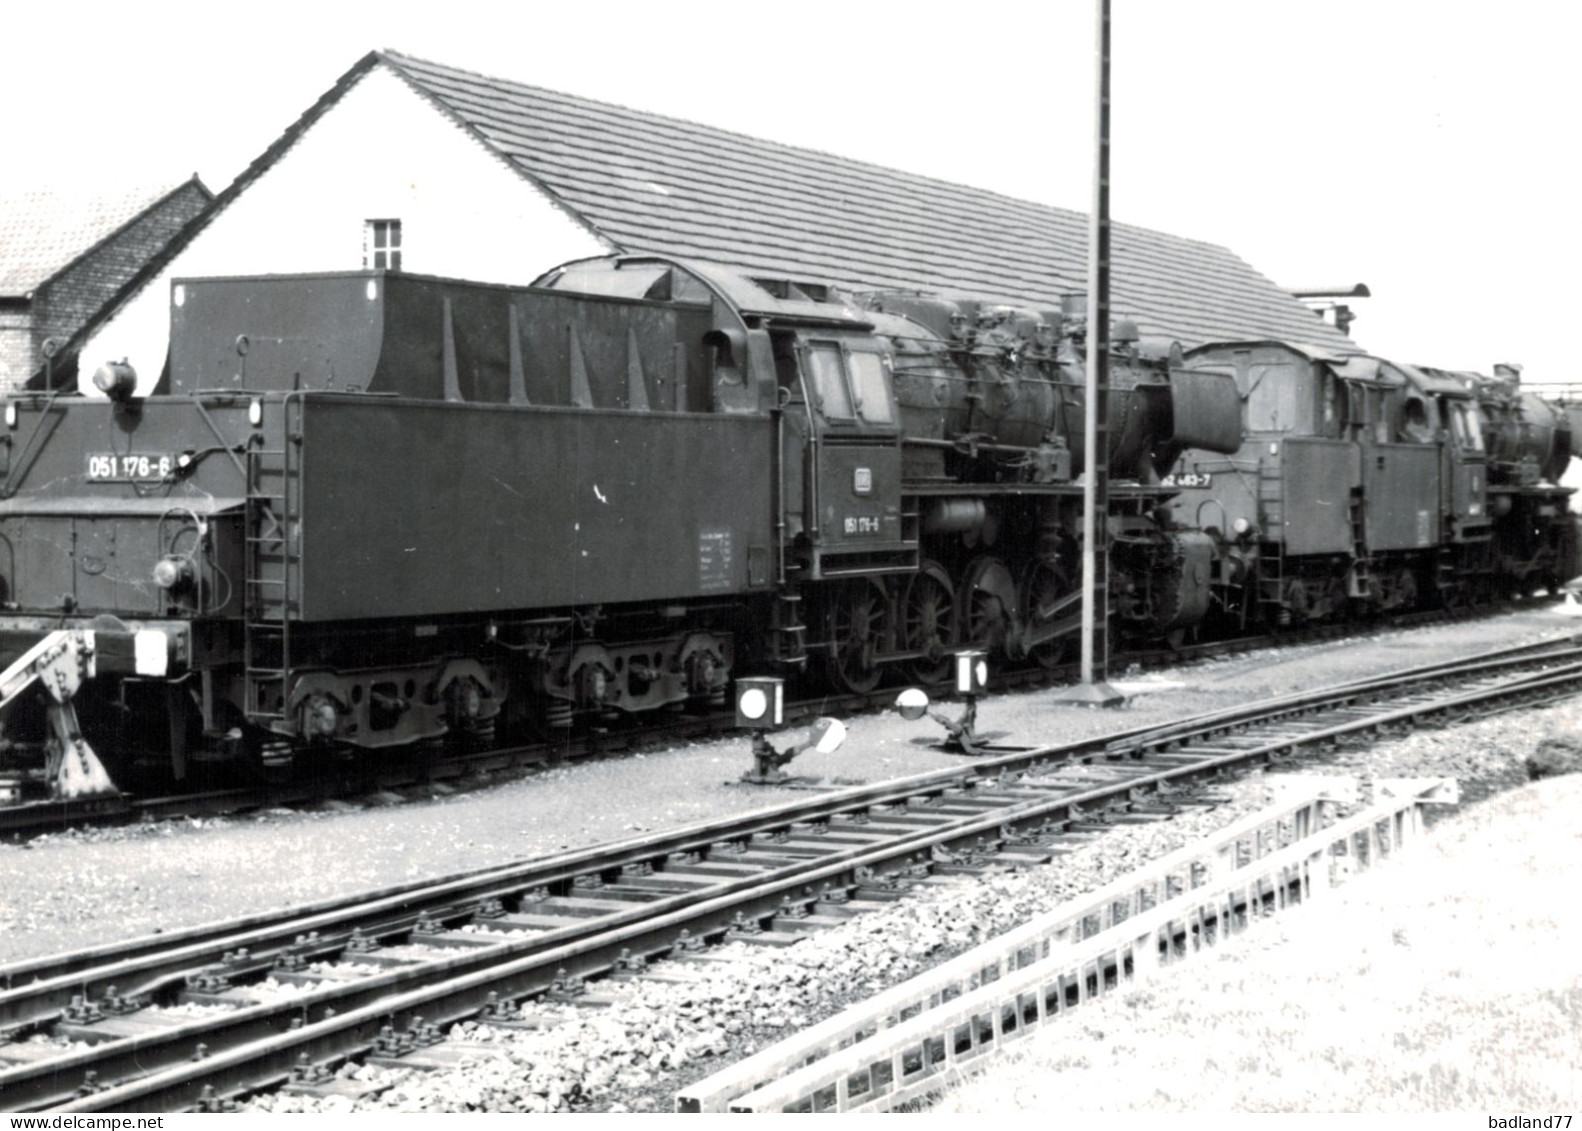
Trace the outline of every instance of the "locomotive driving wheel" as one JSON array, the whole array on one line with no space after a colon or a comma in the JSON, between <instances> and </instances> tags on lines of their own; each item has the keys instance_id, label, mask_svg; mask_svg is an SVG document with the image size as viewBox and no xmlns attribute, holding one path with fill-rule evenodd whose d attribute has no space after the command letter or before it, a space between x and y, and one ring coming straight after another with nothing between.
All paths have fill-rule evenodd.
<instances>
[{"instance_id":1,"label":"locomotive driving wheel","mask_svg":"<svg viewBox=\"0 0 1582 1131\"><path fill-rule=\"evenodd\" d=\"M1016 587L1009 569L1004 562L995 557L983 556L973 559L967 566L958 593L962 608L961 639L983 650L995 653L1002 652L1018 625L1018 607Z\"/></svg>"},{"instance_id":2,"label":"locomotive driving wheel","mask_svg":"<svg viewBox=\"0 0 1582 1131\"><path fill-rule=\"evenodd\" d=\"M855 694L867 694L878 686L883 676L883 666L874 659L882 647L888 603L883 587L873 580L854 581L839 583L830 598L825 617L825 636L829 646L824 655L824 671L830 686L837 691Z\"/></svg>"},{"instance_id":3,"label":"locomotive driving wheel","mask_svg":"<svg viewBox=\"0 0 1582 1131\"><path fill-rule=\"evenodd\" d=\"M925 651L928 656L908 661L905 669L909 678L924 684L938 683L949 675L951 668L950 650L954 647L956 636L956 594L948 574L938 563L926 560L908 586L902 602L899 646L908 651Z\"/></svg>"},{"instance_id":4,"label":"locomotive driving wheel","mask_svg":"<svg viewBox=\"0 0 1582 1131\"><path fill-rule=\"evenodd\" d=\"M1020 587L1020 598L1028 632L1035 632L1055 620L1060 619L1063 601L1073 593L1073 584L1065 569L1036 560L1025 569ZM1030 647L1028 655L1044 669L1051 670L1066 662L1073 636L1066 634Z\"/></svg>"}]
</instances>

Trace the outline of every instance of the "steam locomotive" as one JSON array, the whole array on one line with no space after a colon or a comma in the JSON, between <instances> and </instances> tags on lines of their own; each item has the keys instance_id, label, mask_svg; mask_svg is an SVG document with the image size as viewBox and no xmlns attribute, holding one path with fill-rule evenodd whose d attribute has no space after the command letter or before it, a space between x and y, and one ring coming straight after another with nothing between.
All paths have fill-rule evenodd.
<instances>
[{"instance_id":1,"label":"steam locomotive","mask_svg":"<svg viewBox=\"0 0 1582 1131\"><path fill-rule=\"evenodd\" d=\"M1214 616L1234 626L1311 621L1406 610L1427 602L1450 606L1556 588L1577 574L1576 526L1567 510L1571 490L1557 485L1571 457L1571 425L1567 412L1521 389L1516 369L1500 365L1494 378L1395 363L1367 356L1337 356L1280 343L1211 344L1189 352L1187 367L1234 377L1243 403L1244 442L1235 453L1187 452L1164 480L1179 490L1169 503L1170 524L1202 531L1214 540Z\"/></svg>"},{"instance_id":2,"label":"steam locomotive","mask_svg":"<svg viewBox=\"0 0 1582 1131\"><path fill-rule=\"evenodd\" d=\"M856 293L671 258L613 257L570 263L519 289L384 272L174 281L169 369L147 397L125 364L105 365L93 377L102 396L11 393L0 438L0 796L14 801L109 792L141 759L182 780L213 764L267 769L344 753L468 745L720 702L736 674L787 673L846 693L872 690L887 676L942 679L953 650L970 643L1014 662L1057 664L1078 625L1082 478L1095 457L1083 447L1085 316L1078 303L1042 312L898 291ZM1183 352L1120 325L1112 338L1107 536L1112 625L1140 639L1176 638L1211 620L1329 616L1335 575L1349 600L1404 601L1401 570L1447 599L1441 555L1473 586L1564 575L1555 489L1486 478L1531 472L1527 403L1492 388L1468 398L1455 375L1339 376L1351 361L1308 357L1313 436L1293 434L1283 407L1266 420L1238 346ZM1400 480L1368 469L1405 445L1418 477L1440 468L1425 530L1398 516L1377 522L1427 540L1384 544L1369 525ZM1333 477L1334 498L1361 502L1343 530L1363 539L1304 541L1298 518L1310 474ZM1329 435L1328 388L1380 390L1378 424L1363 399ZM1416 423L1413 389L1432 426L1471 429L1463 441L1400 439ZM1512 426L1471 451L1498 406Z\"/></svg>"}]
</instances>

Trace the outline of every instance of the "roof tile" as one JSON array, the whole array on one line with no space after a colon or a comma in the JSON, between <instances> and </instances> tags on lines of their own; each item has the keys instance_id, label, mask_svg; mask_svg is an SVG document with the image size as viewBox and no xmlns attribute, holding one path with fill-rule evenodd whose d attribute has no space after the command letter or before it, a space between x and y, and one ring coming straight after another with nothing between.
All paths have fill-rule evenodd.
<instances>
[{"instance_id":1,"label":"roof tile","mask_svg":"<svg viewBox=\"0 0 1582 1131\"><path fill-rule=\"evenodd\" d=\"M623 249L720 260L756 271L796 275L855 286L906 287L1048 307L1086 286L1087 216L974 188L461 70L388 51L378 58ZM1310 343L1346 353L1360 348L1233 253L1213 244L1117 223L1112 230L1112 308L1148 333L1176 337L1189 346L1212 340L1275 339Z\"/></svg>"},{"instance_id":2,"label":"roof tile","mask_svg":"<svg viewBox=\"0 0 1582 1131\"><path fill-rule=\"evenodd\" d=\"M169 184L125 187L112 191L0 187L0 297L25 297L85 253L144 212L188 183L182 181Z\"/></svg>"}]
</instances>

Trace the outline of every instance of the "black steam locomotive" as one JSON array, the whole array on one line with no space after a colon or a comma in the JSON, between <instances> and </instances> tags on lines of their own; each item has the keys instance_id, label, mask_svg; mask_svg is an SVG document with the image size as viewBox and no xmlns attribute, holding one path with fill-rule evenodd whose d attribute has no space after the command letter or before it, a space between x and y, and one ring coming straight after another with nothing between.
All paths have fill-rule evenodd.
<instances>
[{"instance_id":1,"label":"black steam locomotive","mask_svg":"<svg viewBox=\"0 0 1582 1131\"><path fill-rule=\"evenodd\" d=\"M180 779L205 762L267 767L337 751L492 742L621 715L719 702L736 674L802 673L840 691L872 690L890 673L925 682L943 677L951 650L971 643L1013 661L1057 663L1079 622L1084 320L1080 308L1038 312L894 291L861 294L649 256L569 263L522 290L383 272L174 282L169 370L149 397L124 365L106 365L93 378L105 398L37 393L9 397L0 449L0 707L5 712L0 797L77 795L111 789L126 760L156 753ZM1451 478L1441 476L1422 544L1293 542L1302 495L1287 493L1277 519L1259 444L1303 448L1282 416L1270 441L1238 356L1138 340L1121 325L1111 364L1108 543L1113 624L1146 639L1183 635L1212 617L1316 615L1291 580L1332 597L1331 569L1350 599L1402 593L1401 569L1414 575L1417 598L1438 591L1446 542L1491 578L1563 576L1556 490L1477 490L1482 515L1453 509ZM1360 408L1326 442L1351 454L1284 463L1287 486L1324 474L1370 527L1372 459L1413 423L1410 395L1358 377L1335 388L1383 388L1391 438ZM1430 427L1487 430L1487 402L1451 394L1452 375L1421 374L1436 383ZM1411 440L1453 473L1478 461L1442 437ZM1257 487L1241 511L1222 493L1250 477Z\"/></svg>"}]
</instances>

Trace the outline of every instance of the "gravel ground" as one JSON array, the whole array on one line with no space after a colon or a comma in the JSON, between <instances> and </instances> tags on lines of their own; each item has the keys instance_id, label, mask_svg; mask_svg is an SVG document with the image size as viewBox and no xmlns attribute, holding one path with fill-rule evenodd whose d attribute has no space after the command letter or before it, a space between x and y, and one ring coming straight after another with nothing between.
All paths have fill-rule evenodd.
<instances>
[{"instance_id":1,"label":"gravel ground","mask_svg":"<svg viewBox=\"0 0 1582 1131\"><path fill-rule=\"evenodd\" d=\"M508 858L534 855L770 804L778 794L729 783L748 764L745 741L731 740L557 769L496 788L441 796L419 803L173 823L54 836L0 849L0 959L14 959L343 893ZM1228 805L1166 824L1119 829L1051 868L927 888L921 898L818 935L787 951L734 946L711 952L734 960L692 964L707 976L693 985L627 982L617 1008L595 1011L561 1006L559 1027L543 1032L509 1032L459 1025L458 1037L492 1046L473 1072L425 1076L360 1069L386 1090L361 1104L403 1110L666 1109L677 1086L1011 925L1033 910L1098 886L1141 859L1162 854L1267 802L1265 787L1255 782L1233 788ZM1381 633L1368 639L1247 655L1119 682L1134 696L1122 712L1098 712L1053 706L1046 691L989 699L980 712L980 726L1028 743L1066 741L1497 646L1570 633L1575 623L1536 609L1477 623ZM1544 728L1579 721L1552 710L1498 720L1464 732L1430 733L1348 758L1368 773L1447 773L1492 784L1513 782ZM854 720L846 747L832 755L807 754L792 767L812 783L866 783L962 763L918 743L936 728L886 713ZM264 1109L345 1109L352 1102L272 1097L257 1102ZM609 804L612 797L643 798L642 813Z\"/></svg>"}]
</instances>

